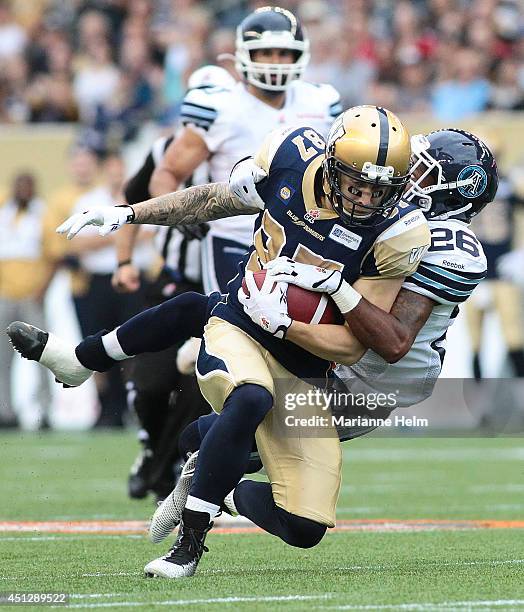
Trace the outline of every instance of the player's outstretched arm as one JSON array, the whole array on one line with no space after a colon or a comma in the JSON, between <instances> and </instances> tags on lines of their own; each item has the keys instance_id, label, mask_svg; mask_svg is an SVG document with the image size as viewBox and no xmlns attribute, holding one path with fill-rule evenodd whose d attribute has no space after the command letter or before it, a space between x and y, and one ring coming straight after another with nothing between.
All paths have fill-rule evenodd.
<instances>
[{"instance_id":1,"label":"player's outstretched arm","mask_svg":"<svg viewBox=\"0 0 524 612\"><path fill-rule=\"evenodd\" d=\"M258 213L261 209L246 206L238 197L231 192L228 183L213 183L204 185L196 186L157 197L144 202L133 205L134 217L131 223L165 225L169 226L180 225L191 225L232 216Z\"/></svg>"},{"instance_id":2,"label":"player's outstretched arm","mask_svg":"<svg viewBox=\"0 0 524 612\"><path fill-rule=\"evenodd\" d=\"M82 213L73 215L57 228L57 233L67 233L67 238L71 239L84 227L90 225L98 226L100 235L106 235L128 223L139 224L151 224L172 226L181 225L190 225L232 216L254 214L261 209L247 206L232 193L227 183L212 183L193 187L167 194L128 206L107 207L107 206L94 207Z\"/></svg>"}]
</instances>

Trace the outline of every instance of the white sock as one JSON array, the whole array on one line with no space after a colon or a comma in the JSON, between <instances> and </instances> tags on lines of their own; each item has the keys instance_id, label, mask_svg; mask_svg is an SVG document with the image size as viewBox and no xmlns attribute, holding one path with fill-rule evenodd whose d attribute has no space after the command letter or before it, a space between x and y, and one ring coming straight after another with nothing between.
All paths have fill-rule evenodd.
<instances>
[{"instance_id":1,"label":"white sock","mask_svg":"<svg viewBox=\"0 0 524 612\"><path fill-rule=\"evenodd\" d=\"M49 333L48 340L40 358L39 363L51 370L55 375L58 380L71 386L78 386L84 382L92 375L93 371L83 366L76 356L74 345L59 338L53 334Z\"/></svg>"},{"instance_id":2,"label":"white sock","mask_svg":"<svg viewBox=\"0 0 524 612\"><path fill-rule=\"evenodd\" d=\"M210 516L210 520L217 516L220 510L220 506L211 503L196 497L189 495L186 502L185 508L191 510L199 512L207 512Z\"/></svg>"},{"instance_id":3,"label":"white sock","mask_svg":"<svg viewBox=\"0 0 524 612\"><path fill-rule=\"evenodd\" d=\"M127 355L123 350L118 339L117 334L118 327L102 337L102 341L106 354L111 358L118 361L123 360L129 359L133 355Z\"/></svg>"}]
</instances>

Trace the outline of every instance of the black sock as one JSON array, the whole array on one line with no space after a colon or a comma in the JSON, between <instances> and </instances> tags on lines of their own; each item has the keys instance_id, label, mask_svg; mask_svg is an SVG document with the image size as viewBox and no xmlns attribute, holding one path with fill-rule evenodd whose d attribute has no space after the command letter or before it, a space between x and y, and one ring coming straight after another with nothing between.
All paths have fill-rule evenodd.
<instances>
[{"instance_id":1,"label":"black sock","mask_svg":"<svg viewBox=\"0 0 524 612\"><path fill-rule=\"evenodd\" d=\"M75 348L75 355L83 366L94 371L101 372L106 372L119 362L108 356L103 345L102 336L110 332L105 329L83 339L81 343Z\"/></svg>"},{"instance_id":2,"label":"black sock","mask_svg":"<svg viewBox=\"0 0 524 612\"><path fill-rule=\"evenodd\" d=\"M310 548L319 543L328 527L312 520L292 514L277 506L274 501L270 484L265 482L258 482L246 480L239 483L234 492L234 502L240 514L248 518L264 530L278 537L290 545L302 548Z\"/></svg>"},{"instance_id":3,"label":"black sock","mask_svg":"<svg viewBox=\"0 0 524 612\"><path fill-rule=\"evenodd\" d=\"M474 352L472 361L473 373L475 380L478 381L482 379L482 377L480 365L480 358L479 353L475 353Z\"/></svg>"},{"instance_id":4,"label":"black sock","mask_svg":"<svg viewBox=\"0 0 524 612\"><path fill-rule=\"evenodd\" d=\"M509 352L508 351L508 355L512 363L516 377L524 377L524 349L517 349Z\"/></svg>"},{"instance_id":5,"label":"black sock","mask_svg":"<svg viewBox=\"0 0 524 612\"><path fill-rule=\"evenodd\" d=\"M183 509L182 520L184 525L198 531L205 531L208 526L210 521L210 517L209 513L205 512L201 512L188 509Z\"/></svg>"},{"instance_id":6,"label":"black sock","mask_svg":"<svg viewBox=\"0 0 524 612\"><path fill-rule=\"evenodd\" d=\"M271 408L273 403L272 395L263 387L253 384L245 384L234 389L226 401L221 414L215 421L202 441L194 478L190 491L190 495L220 506L226 496L237 484L247 468L255 434L257 428Z\"/></svg>"}]
</instances>

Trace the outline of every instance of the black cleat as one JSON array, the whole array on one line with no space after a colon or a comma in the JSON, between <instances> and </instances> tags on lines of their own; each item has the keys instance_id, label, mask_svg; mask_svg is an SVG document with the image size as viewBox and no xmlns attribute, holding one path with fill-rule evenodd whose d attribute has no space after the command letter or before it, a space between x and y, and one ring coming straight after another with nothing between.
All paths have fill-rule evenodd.
<instances>
[{"instance_id":1,"label":"black cleat","mask_svg":"<svg viewBox=\"0 0 524 612\"><path fill-rule=\"evenodd\" d=\"M131 468L128 480L128 496L134 499L141 499L146 497L150 490L150 485L151 473L154 459L153 452L149 447L144 447L140 452Z\"/></svg>"},{"instance_id":2,"label":"black cleat","mask_svg":"<svg viewBox=\"0 0 524 612\"><path fill-rule=\"evenodd\" d=\"M16 321L9 324L7 328L6 332L14 349L21 354L21 356L29 360L39 361L49 338L49 333L24 322Z\"/></svg>"},{"instance_id":3,"label":"black cleat","mask_svg":"<svg viewBox=\"0 0 524 612\"><path fill-rule=\"evenodd\" d=\"M213 525L209 520L209 514L205 512L200 512L184 509L177 538L173 546L166 555L150 562L144 568L146 577L178 578L187 577L194 575L203 552L208 552L208 548L204 545L206 536Z\"/></svg>"}]
</instances>

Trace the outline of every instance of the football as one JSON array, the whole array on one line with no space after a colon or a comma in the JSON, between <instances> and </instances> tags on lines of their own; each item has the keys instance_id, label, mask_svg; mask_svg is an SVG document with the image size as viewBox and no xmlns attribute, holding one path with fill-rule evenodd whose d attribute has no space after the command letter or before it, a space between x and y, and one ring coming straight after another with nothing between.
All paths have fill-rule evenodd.
<instances>
[{"instance_id":1,"label":"football","mask_svg":"<svg viewBox=\"0 0 524 612\"><path fill-rule=\"evenodd\" d=\"M289 316L294 320L310 324L343 324L345 320L331 297L324 293L315 292L301 288L295 285L289 284L287 292L288 312ZM261 288L266 275L266 270L261 270L254 273L254 278L258 288ZM242 287L245 294L249 296L249 292L246 285L245 279L242 280Z\"/></svg>"}]
</instances>

